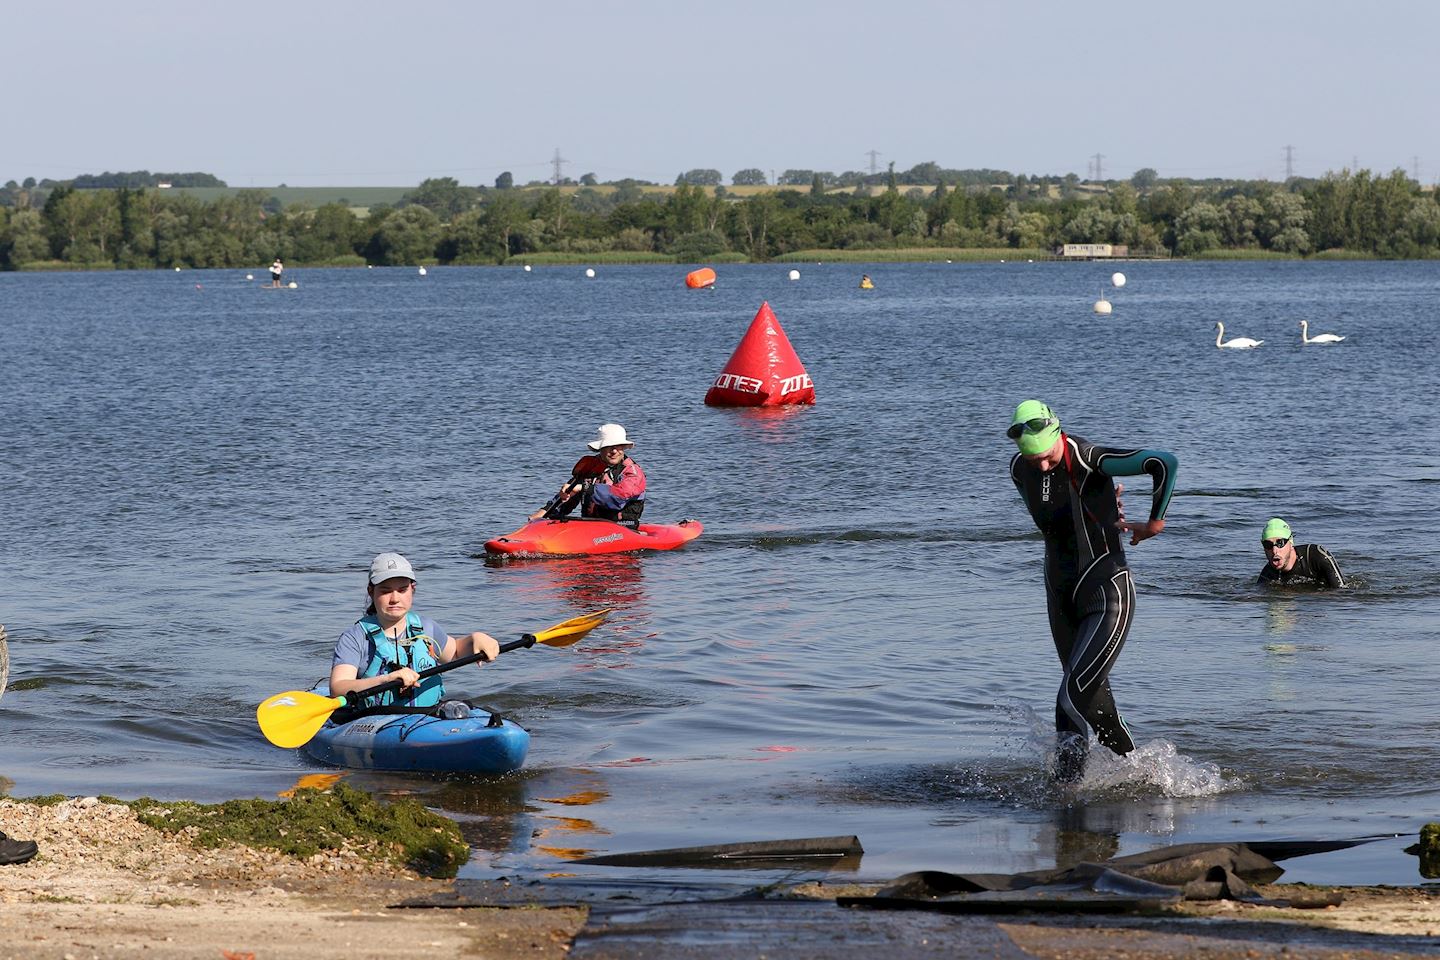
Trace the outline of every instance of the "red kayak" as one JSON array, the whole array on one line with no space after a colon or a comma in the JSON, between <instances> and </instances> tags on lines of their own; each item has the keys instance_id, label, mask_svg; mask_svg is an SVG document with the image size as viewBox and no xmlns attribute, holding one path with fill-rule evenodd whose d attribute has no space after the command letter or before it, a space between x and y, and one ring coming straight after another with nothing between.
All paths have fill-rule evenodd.
<instances>
[{"instance_id":1,"label":"red kayak","mask_svg":"<svg viewBox=\"0 0 1440 960\"><path fill-rule=\"evenodd\" d=\"M541 519L528 522L518 530L485 543L485 551L494 554L525 555L570 555L603 554L649 549L666 550L677 548L699 536L704 528L697 520L683 520L676 524L640 524L639 528L601 519Z\"/></svg>"}]
</instances>

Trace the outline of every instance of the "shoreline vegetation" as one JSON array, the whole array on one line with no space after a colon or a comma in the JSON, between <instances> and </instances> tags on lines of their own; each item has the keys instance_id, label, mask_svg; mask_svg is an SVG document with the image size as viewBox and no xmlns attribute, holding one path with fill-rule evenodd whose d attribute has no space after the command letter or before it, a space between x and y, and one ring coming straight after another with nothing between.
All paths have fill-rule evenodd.
<instances>
[{"instance_id":1,"label":"shoreline vegetation","mask_svg":"<svg viewBox=\"0 0 1440 960\"><path fill-rule=\"evenodd\" d=\"M0 801L0 824L14 836L37 841L41 853L26 864L3 866L6 883L0 889L0 937L6 957L146 956L167 959L218 955L224 958L378 956L397 958L482 955L495 960L565 958L588 919L587 907L530 905L506 909L466 906L452 880L409 870L405 857L375 856L395 836L458 836L458 827L441 817L414 823L416 800L383 805L339 783L332 773L321 789L298 789L289 801L236 800L221 804L51 797ZM1440 889L1432 887L1313 887L1277 884L1257 888L1261 896L1304 901L1329 891L1343 895L1339 906L1301 910L1220 901L1194 902L1108 924L1094 915L1005 916L988 921L1030 955L1040 957L1247 957L1290 952L1315 956L1389 956L1413 952L1416 940L1440 932ZM832 901L838 895L867 896L880 886L837 880L765 887L765 899ZM972 937L974 929L954 917L937 926L924 914L915 914L914 944L935 936ZM838 941L857 923L868 930L875 914L846 910L827 922ZM393 909L396 904L418 900L446 904L448 909Z\"/></svg>"},{"instance_id":2,"label":"shoreline vegetation","mask_svg":"<svg viewBox=\"0 0 1440 960\"><path fill-rule=\"evenodd\" d=\"M193 186L156 182L157 174L113 174L0 186L0 270L261 268L279 255L289 267L619 263L904 262L1055 259L1065 244L1109 244L1120 255L1093 259L1440 259L1440 196L1397 169L1384 177L1363 169L1278 182L1162 179L1152 170L1140 170L1128 181L1082 181L1075 177L1031 177L990 170L943 170L933 163L875 176L787 170L773 186L760 170L739 171L726 187L717 171L691 170L670 186L631 181L516 185L504 174L493 187L464 186L452 178L429 178L414 188L229 188L205 174L184 175Z\"/></svg>"},{"instance_id":3,"label":"shoreline vegetation","mask_svg":"<svg viewBox=\"0 0 1440 960\"><path fill-rule=\"evenodd\" d=\"M1261 250L1213 250L1186 257L1151 256L1069 257L1040 249L986 248L896 248L852 250L836 249L810 249L781 254L766 262L781 264L832 263L879 264L1040 262L1111 262L1116 264L1152 260L1175 262L1256 261L1314 262L1335 261L1377 261L1395 259L1340 249L1323 250L1306 256ZM509 257L499 264L489 261L470 262L424 259L405 264L368 264L362 256L340 256L312 262L287 261L286 270L394 266L434 268L439 266L488 267L614 265L662 265L695 266L756 263L740 254L723 254L701 260L683 260L669 254L607 251L590 254L559 252L543 252ZM74 264L59 260L29 261L12 268L13 272L107 272L128 269L150 269L164 271L170 267L127 268L111 263ZM264 270L264 264L189 268ZM1440 253L1415 259L1440 259Z\"/></svg>"}]
</instances>

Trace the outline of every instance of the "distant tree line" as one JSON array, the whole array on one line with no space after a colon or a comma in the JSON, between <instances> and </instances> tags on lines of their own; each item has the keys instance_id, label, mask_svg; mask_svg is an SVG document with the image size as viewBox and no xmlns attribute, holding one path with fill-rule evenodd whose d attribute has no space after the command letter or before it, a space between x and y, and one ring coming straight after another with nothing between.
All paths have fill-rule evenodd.
<instances>
[{"instance_id":1,"label":"distant tree line","mask_svg":"<svg viewBox=\"0 0 1440 960\"><path fill-rule=\"evenodd\" d=\"M245 190L206 203L184 194L131 187L82 189L71 183L10 183L0 190L0 268L36 265L137 268L255 266L280 255L293 264L495 263L532 254L666 256L684 262L731 258L761 261L794 251L816 249L993 248L1050 249L1065 243L1124 243L1134 252L1193 256L1225 250L1291 256L1341 250L1360 257L1419 258L1440 256L1440 202L1399 170L1382 177L1365 170L1279 184L1265 181L1164 181L1151 170L1141 170L1129 181L1100 184L986 171L982 182L959 182L937 168L934 184L910 185L891 168L879 184L861 183L841 193L822 171L787 171L775 189L741 196L719 184L682 182L667 192L646 191L638 180L560 190L552 186L516 187L507 173L492 187L465 187L452 178L427 179L392 207L378 205L359 215L345 204L283 206L263 190ZM737 172L736 179L765 179L759 168Z\"/></svg>"},{"instance_id":2,"label":"distant tree line","mask_svg":"<svg viewBox=\"0 0 1440 960\"><path fill-rule=\"evenodd\" d=\"M80 189L100 189L158 187L163 184L173 187L225 187L226 183L213 175L206 173L151 173L147 171L135 171L119 173L106 172L98 175L89 174L76 177L67 185Z\"/></svg>"}]
</instances>

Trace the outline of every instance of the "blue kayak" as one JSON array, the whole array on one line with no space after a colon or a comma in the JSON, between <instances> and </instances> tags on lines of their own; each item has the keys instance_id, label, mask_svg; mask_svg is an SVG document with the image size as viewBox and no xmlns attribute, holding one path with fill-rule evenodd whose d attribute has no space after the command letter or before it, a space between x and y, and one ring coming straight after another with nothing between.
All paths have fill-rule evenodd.
<instances>
[{"instance_id":1,"label":"blue kayak","mask_svg":"<svg viewBox=\"0 0 1440 960\"><path fill-rule=\"evenodd\" d=\"M370 770L492 774L509 773L523 766L531 735L514 721L476 709L468 719L450 719L420 714L370 714L340 725L329 722L302 748L310 757L330 765Z\"/></svg>"}]
</instances>

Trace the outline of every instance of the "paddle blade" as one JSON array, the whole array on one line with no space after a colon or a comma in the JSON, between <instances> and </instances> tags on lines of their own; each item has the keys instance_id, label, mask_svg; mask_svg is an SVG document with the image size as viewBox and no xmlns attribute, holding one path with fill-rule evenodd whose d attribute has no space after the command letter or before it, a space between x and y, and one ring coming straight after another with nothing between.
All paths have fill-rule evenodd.
<instances>
[{"instance_id":1,"label":"paddle blade","mask_svg":"<svg viewBox=\"0 0 1440 960\"><path fill-rule=\"evenodd\" d=\"M293 748L301 746L313 738L333 712L347 702L343 697L326 697L304 691L289 691L269 697L257 707L256 716L262 732L271 743L282 748Z\"/></svg>"},{"instance_id":2,"label":"paddle blade","mask_svg":"<svg viewBox=\"0 0 1440 960\"><path fill-rule=\"evenodd\" d=\"M557 647L566 647L577 643L588 633L603 622L612 610L608 608L575 617L536 633L526 635L533 638L536 643Z\"/></svg>"}]
</instances>

